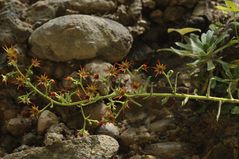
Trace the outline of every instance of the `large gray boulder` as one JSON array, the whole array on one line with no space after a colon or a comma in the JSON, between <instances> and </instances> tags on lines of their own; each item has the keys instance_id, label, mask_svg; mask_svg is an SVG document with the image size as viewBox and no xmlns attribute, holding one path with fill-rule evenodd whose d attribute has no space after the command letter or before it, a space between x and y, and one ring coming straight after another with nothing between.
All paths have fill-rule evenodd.
<instances>
[{"instance_id":1,"label":"large gray boulder","mask_svg":"<svg viewBox=\"0 0 239 159\"><path fill-rule=\"evenodd\" d=\"M71 140L67 140L61 141L45 147L35 147L10 154L3 157L3 159L107 159L112 158L114 154L118 151L119 145L117 141L113 138L109 136L103 135L96 135L94 136L90 136L88 137L75 139Z\"/></svg>"},{"instance_id":2,"label":"large gray boulder","mask_svg":"<svg viewBox=\"0 0 239 159\"><path fill-rule=\"evenodd\" d=\"M127 29L122 25L117 22L107 19L94 16L84 15L68 15L53 19L44 24L33 32L29 39L29 42L32 46L31 50L33 55L37 57L42 59L46 59L54 61L66 61L76 59L78 60L95 58L98 57L107 61L111 62L115 62L121 60L129 51L131 47L133 39L131 35Z\"/></svg>"}]
</instances>

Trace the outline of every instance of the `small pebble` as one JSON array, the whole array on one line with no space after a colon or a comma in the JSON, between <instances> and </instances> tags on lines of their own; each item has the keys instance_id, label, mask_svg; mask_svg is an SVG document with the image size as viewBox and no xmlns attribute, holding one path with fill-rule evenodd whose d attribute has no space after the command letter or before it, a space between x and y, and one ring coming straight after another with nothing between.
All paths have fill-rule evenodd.
<instances>
[{"instance_id":1,"label":"small pebble","mask_svg":"<svg viewBox=\"0 0 239 159\"><path fill-rule=\"evenodd\" d=\"M108 123L101 125L99 129L98 128L98 133L101 134L108 135L112 137L117 137L119 134L119 128L112 123Z\"/></svg>"},{"instance_id":2,"label":"small pebble","mask_svg":"<svg viewBox=\"0 0 239 159\"><path fill-rule=\"evenodd\" d=\"M55 114L48 110L45 110L40 114L37 125L37 130L38 134L41 134L42 135L50 126L59 122L58 118Z\"/></svg>"}]
</instances>

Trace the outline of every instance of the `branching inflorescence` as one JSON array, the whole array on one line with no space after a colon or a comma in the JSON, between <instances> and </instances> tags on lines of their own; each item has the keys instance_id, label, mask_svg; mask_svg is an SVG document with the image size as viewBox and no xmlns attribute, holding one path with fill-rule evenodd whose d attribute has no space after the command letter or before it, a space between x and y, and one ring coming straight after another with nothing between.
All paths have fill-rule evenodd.
<instances>
[{"instance_id":1,"label":"branching inflorescence","mask_svg":"<svg viewBox=\"0 0 239 159\"><path fill-rule=\"evenodd\" d=\"M31 106L30 112L33 117L38 117L39 113L48 108L56 106L69 107L78 107L83 117L84 121L83 128L80 130L81 134L87 134L86 127L87 123L99 123L100 121L93 120L85 114L83 108L93 103L104 101L108 107L112 118L117 118L124 109L128 107L129 102L139 105L141 104L135 101L137 98L148 97L157 97L165 99L172 98L176 98L183 99L182 105L186 104L188 100L192 99L197 100L204 100L218 102L219 104L218 114L217 118L219 118L221 107L223 103L232 103L239 104L239 99L234 99L230 90L228 91L229 97L215 97L210 95L210 81L208 88L207 94L204 95L177 93L177 81L178 75L177 73L173 84L172 79L173 72L172 70L166 72L166 66L158 61L155 67L150 68L154 70L155 76L161 76L165 78L171 91L171 92L160 93L149 91L153 84L149 76L146 82L141 83L136 77L131 83L132 90L127 90L124 85L117 84L115 83L120 73L127 74L131 76L136 76L142 72L148 71L149 67L145 64L144 64L137 68L132 70L130 63L126 60L120 64L116 64L110 67L106 71L108 72L108 76L101 79L100 80L99 75L88 72L83 68L81 67L76 76L69 76L64 79L67 80L73 84L73 89L62 91L54 90L53 87L56 82L45 74L35 77L34 76L33 68L40 67L40 62L36 59L32 59L30 66L26 69L19 68L16 50L12 47L9 48L5 47L4 49L8 58L9 64L13 69L12 71L2 76L2 81L6 83L12 82L18 85L18 87L25 87L28 91L27 93L18 97L19 102L26 104ZM30 99L35 96L40 96L45 99L47 104L44 106L36 106ZM111 83L110 90L103 94L99 90L98 85L96 81L100 81L108 84ZM90 82L85 82L88 77L95 79Z\"/></svg>"}]
</instances>

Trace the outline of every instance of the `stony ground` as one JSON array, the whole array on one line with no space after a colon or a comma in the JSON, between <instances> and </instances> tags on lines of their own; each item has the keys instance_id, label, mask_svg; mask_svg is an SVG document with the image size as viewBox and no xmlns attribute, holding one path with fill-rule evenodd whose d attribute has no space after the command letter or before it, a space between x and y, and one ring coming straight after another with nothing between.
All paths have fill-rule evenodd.
<instances>
[{"instance_id":1,"label":"stony ground","mask_svg":"<svg viewBox=\"0 0 239 159\"><path fill-rule=\"evenodd\" d=\"M103 77L105 68L127 57L135 67L145 62L149 65L154 64L158 58L170 68L181 70L184 61L173 55L154 55L156 49L170 45L180 38L175 34L167 34L167 28L191 26L206 30L211 21L227 19L213 8L219 1L193 0L106 0L99 1L95 0L88 1L72 0L0 0L0 46L12 46L20 52L20 62L25 65L32 56L41 59L43 65L38 73L45 73L54 78L59 82L58 88L66 88L70 85L63 78L80 68L80 64L84 66L86 70L93 70ZM37 120L30 118L28 111L29 107L18 103L16 97L26 90L14 87L10 85L6 85L2 82L0 86L0 157L4 159L45 159L49 158L58 159L64 158L81 159L102 159L106 158L123 159L232 159L238 159L238 117L221 114L219 122L215 120L216 113L211 109L202 113L200 107L206 103L190 102L187 107L181 107L178 101L172 99L163 106L161 100L155 98L139 99L143 107L132 104L121 115L115 123L106 123L96 127L90 127L89 130L92 135L82 138L77 135L77 130L82 127L82 118L79 111L74 108L56 108L43 111ZM93 119L100 119L106 108L105 103L95 103L85 110ZM10 70L6 65L7 61L4 54L0 54L0 73L5 73ZM131 77L123 74L121 80L127 84ZM40 104L45 103L40 99L35 99ZM184 85L188 80L182 77ZM163 83L157 83L157 87Z\"/></svg>"}]
</instances>

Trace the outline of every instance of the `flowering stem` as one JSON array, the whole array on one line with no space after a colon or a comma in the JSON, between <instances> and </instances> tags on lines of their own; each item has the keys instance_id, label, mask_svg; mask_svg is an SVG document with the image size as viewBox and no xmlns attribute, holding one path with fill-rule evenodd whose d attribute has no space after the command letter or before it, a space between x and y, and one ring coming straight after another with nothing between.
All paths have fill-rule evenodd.
<instances>
[{"instance_id":1,"label":"flowering stem","mask_svg":"<svg viewBox=\"0 0 239 159\"><path fill-rule=\"evenodd\" d=\"M232 103L239 104L239 99L235 99L219 97L208 96L207 98L207 96L197 95L188 94L176 93L141 93L139 94L127 94L125 95L129 98L144 97L166 97L177 98L181 98L185 99L186 98L200 100L212 101L217 102L228 103Z\"/></svg>"},{"instance_id":2,"label":"flowering stem","mask_svg":"<svg viewBox=\"0 0 239 159\"><path fill-rule=\"evenodd\" d=\"M57 101L53 99L47 95L43 93L29 81L26 81L26 85L28 86L41 96L43 97L53 104L59 105L62 106L74 106L79 105L86 106L93 103L97 102L97 101L105 99L116 96L116 93L114 92L110 94L103 96L97 96L91 100L83 100L75 102L67 103L62 103ZM14 66L19 74L23 77L26 78L25 76L20 70L17 65L18 64L14 64Z\"/></svg>"},{"instance_id":3,"label":"flowering stem","mask_svg":"<svg viewBox=\"0 0 239 159\"><path fill-rule=\"evenodd\" d=\"M164 71L163 73L169 83L170 86L173 91L172 93L152 93L154 92L146 93L133 93L131 94L127 93L123 95L128 98L147 97L160 97L165 98L163 97L174 98L180 98L184 99L186 98L190 99L201 100L212 101L222 103L234 103L239 104L239 99L228 98L218 97L209 96L205 95L206 96L200 95L184 94L175 92L168 76ZM111 92L113 93L103 96L96 96L91 99L88 99L74 102L64 103L57 101L53 99L46 94L42 93L37 87L33 85L30 81L21 71L18 67L16 63L13 64L20 76L22 76L25 80L26 78L26 85L29 87L41 96L48 100L52 105L55 104L61 106L76 106L81 107L86 106L88 105L104 99L111 99L118 96L116 92ZM125 105L124 103L122 107L126 106Z\"/></svg>"}]
</instances>

